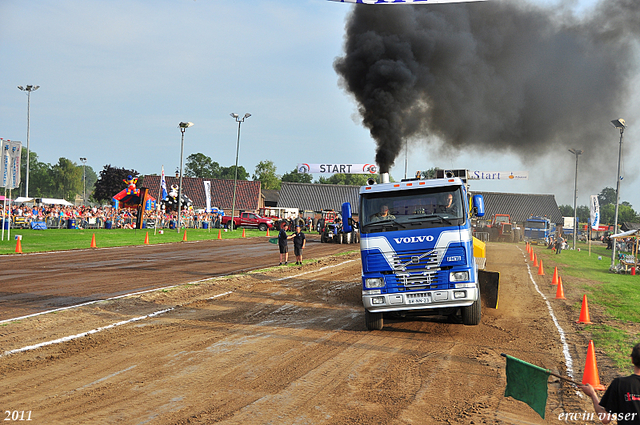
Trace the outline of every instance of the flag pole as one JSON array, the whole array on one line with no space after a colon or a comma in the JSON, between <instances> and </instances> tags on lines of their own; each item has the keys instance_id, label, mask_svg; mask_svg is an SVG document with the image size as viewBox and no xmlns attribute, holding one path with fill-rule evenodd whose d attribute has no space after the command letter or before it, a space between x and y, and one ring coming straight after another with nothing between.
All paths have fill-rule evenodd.
<instances>
[{"instance_id":1,"label":"flag pole","mask_svg":"<svg viewBox=\"0 0 640 425\"><path fill-rule=\"evenodd\" d=\"M583 384L575 381L569 378L552 372L548 369L540 368L545 370L544 371L550 375L558 378L565 381L570 382L578 386L583 386ZM508 356L504 353L501 353L501 357L502 356L506 358ZM538 367L540 366L535 366Z\"/></svg>"}]
</instances>

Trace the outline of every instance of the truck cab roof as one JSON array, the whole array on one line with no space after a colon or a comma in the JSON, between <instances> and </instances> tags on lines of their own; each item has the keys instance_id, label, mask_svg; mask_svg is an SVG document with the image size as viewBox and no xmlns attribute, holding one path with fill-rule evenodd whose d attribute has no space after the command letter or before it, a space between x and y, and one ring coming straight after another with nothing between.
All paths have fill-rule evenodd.
<instances>
[{"instance_id":1,"label":"truck cab roof","mask_svg":"<svg viewBox=\"0 0 640 425\"><path fill-rule=\"evenodd\" d=\"M362 186L359 193L361 194L387 192L396 192L400 190L412 190L426 188L445 187L449 186L453 187L458 186L466 186L461 179L457 177L452 178L415 180L379 184Z\"/></svg>"}]
</instances>

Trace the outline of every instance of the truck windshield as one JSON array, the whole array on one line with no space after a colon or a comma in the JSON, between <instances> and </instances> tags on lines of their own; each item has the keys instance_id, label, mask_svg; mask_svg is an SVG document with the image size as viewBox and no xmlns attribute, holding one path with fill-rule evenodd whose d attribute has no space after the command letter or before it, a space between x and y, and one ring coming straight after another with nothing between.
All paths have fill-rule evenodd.
<instances>
[{"instance_id":1,"label":"truck windshield","mask_svg":"<svg viewBox=\"0 0 640 425\"><path fill-rule=\"evenodd\" d=\"M525 227L527 227L535 229L546 229L546 227L547 227L545 222L531 221L527 221Z\"/></svg>"},{"instance_id":2,"label":"truck windshield","mask_svg":"<svg viewBox=\"0 0 640 425\"><path fill-rule=\"evenodd\" d=\"M461 187L450 187L426 188L396 192L384 192L363 194L361 198L360 219L362 233L367 233L405 229L427 228L453 226L463 224L466 217L465 213Z\"/></svg>"}]
</instances>

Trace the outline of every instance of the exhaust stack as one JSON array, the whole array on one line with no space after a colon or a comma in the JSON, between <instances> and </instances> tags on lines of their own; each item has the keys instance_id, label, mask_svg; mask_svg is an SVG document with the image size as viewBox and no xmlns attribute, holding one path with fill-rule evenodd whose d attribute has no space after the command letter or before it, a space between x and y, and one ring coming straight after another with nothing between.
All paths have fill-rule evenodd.
<instances>
[{"instance_id":1,"label":"exhaust stack","mask_svg":"<svg viewBox=\"0 0 640 425\"><path fill-rule=\"evenodd\" d=\"M390 181L389 177L389 173L382 173L380 174L381 178L381 183L389 183Z\"/></svg>"}]
</instances>

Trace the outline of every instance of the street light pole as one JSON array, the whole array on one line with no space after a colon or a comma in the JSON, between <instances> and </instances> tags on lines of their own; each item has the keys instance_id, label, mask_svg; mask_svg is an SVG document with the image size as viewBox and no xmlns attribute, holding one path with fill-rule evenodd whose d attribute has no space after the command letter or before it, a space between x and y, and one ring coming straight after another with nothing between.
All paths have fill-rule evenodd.
<instances>
[{"instance_id":1,"label":"street light pole","mask_svg":"<svg viewBox=\"0 0 640 425\"><path fill-rule=\"evenodd\" d=\"M620 178L621 156L624 129L626 128L626 124L624 119L620 118L621 119L611 120L612 125L620 131L619 151L618 164L617 178L616 193L615 216L614 221L614 234L617 233L618 225L619 200ZM616 251L616 242L617 241L613 240L612 256L611 269L613 269L615 265Z\"/></svg>"},{"instance_id":2,"label":"street light pole","mask_svg":"<svg viewBox=\"0 0 640 425\"><path fill-rule=\"evenodd\" d=\"M86 205L86 168L85 170L86 162L87 158L81 157L80 160L83 164L83 206Z\"/></svg>"},{"instance_id":3,"label":"street light pole","mask_svg":"<svg viewBox=\"0 0 640 425\"><path fill-rule=\"evenodd\" d=\"M176 227L178 234L180 231L181 212L182 206L182 186L183 164L183 156L184 138L184 134L186 129L194 125L192 122L180 122L179 126L181 133L181 141L180 164L179 184L178 197L177 223Z\"/></svg>"},{"instance_id":4,"label":"street light pole","mask_svg":"<svg viewBox=\"0 0 640 425\"><path fill-rule=\"evenodd\" d=\"M576 250L576 245L578 225L577 218L577 189L578 167L578 158L583 152L582 150L574 149L569 149L569 153L570 152L575 155L576 159L576 166L574 184L574 208L573 243L573 250Z\"/></svg>"},{"instance_id":5,"label":"street light pole","mask_svg":"<svg viewBox=\"0 0 640 425\"><path fill-rule=\"evenodd\" d=\"M237 139L236 157L235 164L235 172L233 193L232 206L232 211L231 218L229 222L230 230L234 230L234 223L233 219L235 216L236 189L237 187L238 165L239 148L240 136L240 129L241 123L243 123L245 119L252 115L246 112L242 119L240 119L238 114L234 113L230 113L231 117L235 119L238 124Z\"/></svg>"},{"instance_id":6,"label":"street light pole","mask_svg":"<svg viewBox=\"0 0 640 425\"><path fill-rule=\"evenodd\" d=\"M30 148L29 144L30 138L30 95L32 91L36 91L41 86L35 85L27 85L26 87L20 86L16 87L22 91L27 92L28 101L27 122L27 146L26 171L25 194L25 198L28 198L29 184L30 155Z\"/></svg>"}]
</instances>

